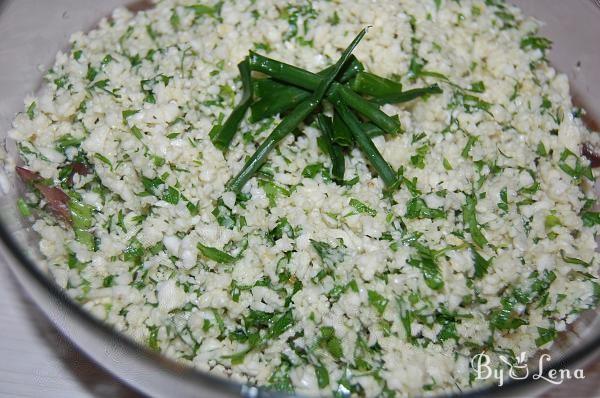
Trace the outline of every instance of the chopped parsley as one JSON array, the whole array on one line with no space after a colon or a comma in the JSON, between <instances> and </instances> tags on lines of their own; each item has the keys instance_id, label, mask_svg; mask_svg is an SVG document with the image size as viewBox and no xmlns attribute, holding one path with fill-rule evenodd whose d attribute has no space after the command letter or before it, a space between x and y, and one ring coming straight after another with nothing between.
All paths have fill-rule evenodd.
<instances>
[{"instance_id":1,"label":"chopped parsley","mask_svg":"<svg viewBox=\"0 0 600 398\"><path fill-rule=\"evenodd\" d=\"M360 214L366 214L372 216L370 217L375 217L377 213L377 211L366 204L354 198L351 198L349 203L351 207L352 207Z\"/></svg>"},{"instance_id":2,"label":"chopped parsley","mask_svg":"<svg viewBox=\"0 0 600 398\"><path fill-rule=\"evenodd\" d=\"M476 197L474 195L470 195L466 197L466 204L462 207L463 215L463 220L465 227L467 227L474 243L479 247L484 247L488 242L482 231L477 219L477 213L476 209L477 201Z\"/></svg>"},{"instance_id":3,"label":"chopped parsley","mask_svg":"<svg viewBox=\"0 0 600 398\"><path fill-rule=\"evenodd\" d=\"M444 219L447 217L446 213L443 208L435 209L428 207L423 199L419 197L416 197L409 200L407 204L407 211L405 217L409 219Z\"/></svg>"}]
</instances>

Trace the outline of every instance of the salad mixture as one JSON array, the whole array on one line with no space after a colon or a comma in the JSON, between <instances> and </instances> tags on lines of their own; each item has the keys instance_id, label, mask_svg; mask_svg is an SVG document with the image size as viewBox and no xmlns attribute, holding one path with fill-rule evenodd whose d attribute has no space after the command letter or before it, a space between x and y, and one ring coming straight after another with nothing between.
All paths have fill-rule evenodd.
<instances>
[{"instance_id":1,"label":"salad mixture","mask_svg":"<svg viewBox=\"0 0 600 398\"><path fill-rule=\"evenodd\" d=\"M594 174L581 145L596 140L581 121L583 111L572 106L567 77L553 70L546 58L552 42L538 35L538 24L500 0L296 0L240 0L232 1L160 0L152 8L136 13L120 8L91 32L73 34L70 51L58 54L39 95L26 99L24 112L16 117L10 136L17 144L22 162L15 170L30 189L16 204L38 233L47 271L82 307L142 344L196 368L248 384L310 395L360 396L404 396L465 391L485 382L476 378L469 359L485 351L500 368L499 354L509 358L546 348L586 309L595 307L600 297L595 240L600 214L594 211Z\"/></svg>"}]
</instances>

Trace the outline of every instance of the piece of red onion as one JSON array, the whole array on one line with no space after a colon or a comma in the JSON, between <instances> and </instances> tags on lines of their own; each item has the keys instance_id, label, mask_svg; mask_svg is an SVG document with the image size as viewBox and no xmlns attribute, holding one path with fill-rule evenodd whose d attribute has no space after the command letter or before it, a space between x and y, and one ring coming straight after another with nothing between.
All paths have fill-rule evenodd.
<instances>
[{"instance_id":1,"label":"piece of red onion","mask_svg":"<svg viewBox=\"0 0 600 398\"><path fill-rule=\"evenodd\" d=\"M66 193L60 189L55 187L51 187L38 183L34 185L41 193L46 201L51 211L58 217L67 223L71 223L71 213L68 205L70 201L70 197Z\"/></svg>"},{"instance_id":2,"label":"piece of red onion","mask_svg":"<svg viewBox=\"0 0 600 398\"><path fill-rule=\"evenodd\" d=\"M17 166L16 171L19 176L23 182L27 183L31 183L33 182L42 180L42 177L37 173L22 167Z\"/></svg>"},{"instance_id":3,"label":"piece of red onion","mask_svg":"<svg viewBox=\"0 0 600 398\"><path fill-rule=\"evenodd\" d=\"M69 207L70 197L63 191L59 188L47 186L40 182L44 179L37 173L22 167L16 167L16 171L20 178L26 183L32 184L37 189L38 189L46 201L51 211L59 218L67 223L71 224L71 213Z\"/></svg>"},{"instance_id":4,"label":"piece of red onion","mask_svg":"<svg viewBox=\"0 0 600 398\"><path fill-rule=\"evenodd\" d=\"M67 180L68 185L72 186L74 182L73 179L75 174L77 174L83 176L90 174L90 170L86 164L79 162L75 162L70 164L70 165L72 171Z\"/></svg>"},{"instance_id":5,"label":"piece of red onion","mask_svg":"<svg viewBox=\"0 0 600 398\"><path fill-rule=\"evenodd\" d=\"M591 162L591 166L592 168L596 168L600 167L600 155L593 146L587 143L583 145L582 150L582 155L586 158Z\"/></svg>"}]
</instances>

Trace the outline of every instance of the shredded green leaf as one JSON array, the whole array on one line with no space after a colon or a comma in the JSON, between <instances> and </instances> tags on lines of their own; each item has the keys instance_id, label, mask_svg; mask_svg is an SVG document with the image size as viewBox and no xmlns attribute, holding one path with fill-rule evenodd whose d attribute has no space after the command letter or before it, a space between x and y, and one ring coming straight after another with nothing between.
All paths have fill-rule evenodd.
<instances>
[{"instance_id":1,"label":"shredded green leaf","mask_svg":"<svg viewBox=\"0 0 600 398\"><path fill-rule=\"evenodd\" d=\"M237 258L234 257L229 254L222 251L221 250L198 243L197 247L203 255L209 259L222 264L228 264L236 262Z\"/></svg>"},{"instance_id":2,"label":"shredded green leaf","mask_svg":"<svg viewBox=\"0 0 600 398\"><path fill-rule=\"evenodd\" d=\"M352 206L358 213L363 214L367 214L373 217L375 217L377 213L377 211L366 204L354 198L350 198L350 206Z\"/></svg>"}]
</instances>

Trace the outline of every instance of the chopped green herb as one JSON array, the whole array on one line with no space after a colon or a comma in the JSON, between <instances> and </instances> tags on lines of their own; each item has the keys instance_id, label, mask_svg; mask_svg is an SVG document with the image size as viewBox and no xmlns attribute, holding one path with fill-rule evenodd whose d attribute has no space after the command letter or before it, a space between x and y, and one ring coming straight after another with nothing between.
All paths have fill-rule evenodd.
<instances>
[{"instance_id":1,"label":"chopped green herb","mask_svg":"<svg viewBox=\"0 0 600 398\"><path fill-rule=\"evenodd\" d=\"M94 156L95 158L99 160L103 163L107 165L111 170L112 172L113 167L112 162L107 158L103 155L99 153L95 153Z\"/></svg>"},{"instance_id":2,"label":"chopped green herb","mask_svg":"<svg viewBox=\"0 0 600 398\"><path fill-rule=\"evenodd\" d=\"M198 243L197 247L203 255L209 259L214 261L218 263L227 264L233 263L237 261L237 259L229 254L215 248L206 246L200 243Z\"/></svg>"},{"instance_id":3,"label":"chopped green herb","mask_svg":"<svg viewBox=\"0 0 600 398\"><path fill-rule=\"evenodd\" d=\"M498 207L506 213L509 211L508 196L508 194L507 187L505 187L500 191L499 195L500 197L500 201L497 205Z\"/></svg>"},{"instance_id":4,"label":"chopped green herb","mask_svg":"<svg viewBox=\"0 0 600 398\"><path fill-rule=\"evenodd\" d=\"M597 225L600 225L600 212L596 212L586 211L581 214L581 217L583 221L584 226L589 227L593 227Z\"/></svg>"},{"instance_id":5,"label":"chopped green herb","mask_svg":"<svg viewBox=\"0 0 600 398\"><path fill-rule=\"evenodd\" d=\"M522 39L520 45L521 49L528 50L540 50L544 55L547 50L551 48L552 43L549 39L541 37L531 36L527 36Z\"/></svg>"},{"instance_id":6,"label":"chopped green herb","mask_svg":"<svg viewBox=\"0 0 600 398\"><path fill-rule=\"evenodd\" d=\"M498 330L505 331L517 329L521 326L528 324L528 322L522 318L518 312L514 308L518 303L516 299L512 297L505 297L501 299L501 307L491 312L490 323L493 328Z\"/></svg>"},{"instance_id":7,"label":"chopped green herb","mask_svg":"<svg viewBox=\"0 0 600 398\"><path fill-rule=\"evenodd\" d=\"M416 167L420 169L424 169L425 167L425 159L430 150L429 144L427 144L420 147L416 150L416 154L410 158L411 164Z\"/></svg>"},{"instance_id":8,"label":"chopped green herb","mask_svg":"<svg viewBox=\"0 0 600 398\"><path fill-rule=\"evenodd\" d=\"M315 163L317 164L312 164L305 167L302 173L302 176L306 178L311 178L309 179L315 178L318 174L323 172L325 166L321 163Z\"/></svg>"},{"instance_id":9,"label":"chopped green herb","mask_svg":"<svg viewBox=\"0 0 600 398\"><path fill-rule=\"evenodd\" d=\"M550 342L555 340L557 336L557 331L553 328L547 329L538 327L537 329L538 331L539 337L535 339L535 342L538 347L540 347Z\"/></svg>"},{"instance_id":10,"label":"chopped green herb","mask_svg":"<svg viewBox=\"0 0 600 398\"><path fill-rule=\"evenodd\" d=\"M518 192L520 194L533 195L539 191L540 187L540 183L536 181L530 186L521 188Z\"/></svg>"},{"instance_id":11,"label":"chopped green herb","mask_svg":"<svg viewBox=\"0 0 600 398\"><path fill-rule=\"evenodd\" d=\"M269 379L268 385L275 390L280 392L292 394L295 392L293 383L290 376L290 372L293 366L287 360L283 360L281 364L273 373Z\"/></svg>"},{"instance_id":12,"label":"chopped green herb","mask_svg":"<svg viewBox=\"0 0 600 398\"><path fill-rule=\"evenodd\" d=\"M138 113L140 111L138 110L128 109L130 110L126 110L122 111L122 117L124 121L124 122L130 117Z\"/></svg>"},{"instance_id":13,"label":"chopped green herb","mask_svg":"<svg viewBox=\"0 0 600 398\"><path fill-rule=\"evenodd\" d=\"M434 290L439 290L443 288L444 283L439 266L437 265L435 252L417 241L415 241L410 244L416 249L416 255L410 258L408 262L410 265L420 269L423 275L423 277L427 286Z\"/></svg>"},{"instance_id":14,"label":"chopped green herb","mask_svg":"<svg viewBox=\"0 0 600 398\"><path fill-rule=\"evenodd\" d=\"M575 182L580 183L583 177L586 177L589 181L594 181L594 178L592 170L589 166L584 166L581 162L580 158L568 149L565 149L561 155L558 165L564 172L573 178ZM572 160L569 164L567 161L571 159Z\"/></svg>"},{"instance_id":15,"label":"chopped green herb","mask_svg":"<svg viewBox=\"0 0 600 398\"><path fill-rule=\"evenodd\" d=\"M472 195L467 196L465 205L462 207L463 215L463 221L465 226L468 227L472 239L475 244L481 248L481 247L485 246L488 242L481 230L479 224L477 220L477 213L476 209L477 201L476 197Z\"/></svg>"},{"instance_id":16,"label":"chopped green herb","mask_svg":"<svg viewBox=\"0 0 600 398\"><path fill-rule=\"evenodd\" d=\"M443 158L443 166L446 171L454 170L453 169L453 168L449 161L445 158Z\"/></svg>"},{"instance_id":17,"label":"chopped green herb","mask_svg":"<svg viewBox=\"0 0 600 398\"><path fill-rule=\"evenodd\" d=\"M101 62L101 68L102 68L106 67L109 63L113 61L113 57L109 54L107 54L103 59Z\"/></svg>"},{"instance_id":18,"label":"chopped green herb","mask_svg":"<svg viewBox=\"0 0 600 398\"><path fill-rule=\"evenodd\" d=\"M456 96L460 105L461 103L467 112L472 112L474 108L487 113L491 115L490 111L492 104L485 101L475 96L460 92L456 94Z\"/></svg>"},{"instance_id":19,"label":"chopped green herb","mask_svg":"<svg viewBox=\"0 0 600 398\"><path fill-rule=\"evenodd\" d=\"M379 314L379 315L383 315L384 312L389 300L387 299L377 292L369 289L368 294L368 298L369 304L370 304L376 309Z\"/></svg>"},{"instance_id":20,"label":"chopped green herb","mask_svg":"<svg viewBox=\"0 0 600 398\"><path fill-rule=\"evenodd\" d=\"M337 12L338 11L334 11L333 15L328 18L327 21L330 25L335 26L339 24L340 22L340 18Z\"/></svg>"},{"instance_id":21,"label":"chopped green herb","mask_svg":"<svg viewBox=\"0 0 600 398\"><path fill-rule=\"evenodd\" d=\"M141 259L143 258L144 254L144 248L139 241L135 238L133 238L123 252L124 257L124 261L131 261L137 264L141 263Z\"/></svg>"},{"instance_id":22,"label":"chopped green herb","mask_svg":"<svg viewBox=\"0 0 600 398\"><path fill-rule=\"evenodd\" d=\"M114 283L114 275L109 275L103 279L102 286L105 288L112 287Z\"/></svg>"},{"instance_id":23,"label":"chopped green herb","mask_svg":"<svg viewBox=\"0 0 600 398\"><path fill-rule=\"evenodd\" d=\"M17 200L17 206L19 210L19 211L23 217L28 217L32 215L31 210L29 206L22 197Z\"/></svg>"},{"instance_id":24,"label":"chopped green herb","mask_svg":"<svg viewBox=\"0 0 600 398\"><path fill-rule=\"evenodd\" d=\"M291 239L298 237L296 231L289 222L286 217L278 220L278 222L274 229L273 229L267 233L267 239L273 244L278 240L284 237L284 235Z\"/></svg>"},{"instance_id":25,"label":"chopped green herb","mask_svg":"<svg viewBox=\"0 0 600 398\"><path fill-rule=\"evenodd\" d=\"M168 186L162 197L163 200L171 204L176 205L179 203L180 197L180 192L176 189L170 186Z\"/></svg>"},{"instance_id":26,"label":"chopped green herb","mask_svg":"<svg viewBox=\"0 0 600 398\"><path fill-rule=\"evenodd\" d=\"M83 138L76 138L69 134L66 134L55 141L55 146L58 152L65 153L66 149L72 147L78 148L83 140Z\"/></svg>"},{"instance_id":27,"label":"chopped green herb","mask_svg":"<svg viewBox=\"0 0 600 398\"><path fill-rule=\"evenodd\" d=\"M478 93L482 93L486 91L485 85L483 81L479 81L472 84L470 90L471 91Z\"/></svg>"},{"instance_id":28,"label":"chopped green herb","mask_svg":"<svg viewBox=\"0 0 600 398\"><path fill-rule=\"evenodd\" d=\"M328 243L311 240L311 244L319 256L323 261L327 265L331 266L344 260L344 252L341 247L334 247Z\"/></svg>"},{"instance_id":29,"label":"chopped green herb","mask_svg":"<svg viewBox=\"0 0 600 398\"><path fill-rule=\"evenodd\" d=\"M176 9L173 9L169 20L171 25L174 30L178 30L180 26L181 22L179 15Z\"/></svg>"},{"instance_id":30,"label":"chopped green herb","mask_svg":"<svg viewBox=\"0 0 600 398\"><path fill-rule=\"evenodd\" d=\"M350 198L350 206L354 208L358 213L363 214L367 214L371 216L371 217L375 217L377 213L377 211L366 204L354 198Z\"/></svg>"},{"instance_id":31,"label":"chopped green herb","mask_svg":"<svg viewBox=\"0 0 600 398\"><path fill-rule=\"evenodd\" d=\"M314 365L316 378L317 378L317 382L320 389L324 389L328 387L330 383L329 373L328 372L327 367L320 362L318 362L318 363Z\"/></svg>"},{"instance_id":32,"label":"chopped green herb","mask_svg":"<svg viewBox=\"0 0 600 398\"><path fill-rule=\"evenodd\" d=\"M142 141L143 135L143 134L140 129L136 126L132 126L131 128L131 132L138 140Z\"/></svg>"},{"instance_id":33,"label":"chopped green herb","mask_svg":"<svg viewBox=\"0 0 600 398\"><path fill-rule=\"evenodd\" d=\"M271 181L260 179L259 181L259 185L263 190L269 200L270 206L274 207L277 205L276 200L280 194L287 197L291 196L291 192L287 189Z\"/></svg>"},{"instance_id":34,"label":"chopped green herb","mask_svg":"<svg viewBox=\"0 0 600 398\"><path fill-rule=\"evenodd\" d=\"M89 250L94 251L96 250L96 243L93 235L88 230L93 226L93 209L91 206L84 204L71 196L68 205L71 215L72 222L76 240L86 246Z\"/></svg>"},{"instance_id":35,"label":"chopped green herb","mask_svg":"<svg viewBox=\"0 0 600 398\"><path fill-rule=\"evenodd\" d=\"M422 198L418 197L413 197L407 204L407 211L405 216L410 219L442 219L446 219L446 211L442 208L434 209L427 207L426 202Z\"/></svg>"},{"instance_id":36,"label":"chopped green herb","mask_svg":"<svg viewBox=\"0 0 600 398\"><path fill-rule=\"evenodd\" d=\"M452 339L458 341L459 337L456 327L456 321L451 318L443 318L438 322L441 323L442 327L440 331L437 336L438 342L443 342Z\"/></svg>"},{"instance_id":37,"label":"chopped green herb","mask_svg":"<svg viewBox=\"0 0 600 398\"><path fill-rule=\"evenodd\" d=\"M209 16L214 18L218 17L221 11L222 3L218 3L214 6L209 6L201 4L186 6L185 8L194 12L197 18L204 16Z\"/></svg>"},{"instance_id":38,"label":"chopped green herb","mask_svg":"<svg viewBox=\"0 0 600 398\"><path fill-rule=\"evenodd\" d=\"M67 85L68 81L68 76L64 75L66 76L62 76L54 80L54 83L58 89L64 88Z\"/></svg>"},{"instance_id":39,"label":"chopped green herb","mask_svg":"<svg viewBox=\"0 0 600 398\"><path fill-rule=\"evenodd\" d=\"M26 113L29 119L32 120L34 119L36 110L37 104L34 100L28 107L26 111Z\"/></svg>"},{"instance_id":40,"label":"chopped green herb","mask_svg":"<svg viewBox=\"0 0 600 398\"><path fill-rule=\"evenodd\" d=\"M474 136L469 136L467 143L463 149L461 153L461 156L465 159L469 157L470 152L473 147L478 140L478 137Z\"/></svg>"},{"instance_id":41,"label":"chopped green herb","mask_svg":"<svg viewBox=\"0 0 600 398\"><path fill-rule=\"evenodd\" d=\"M548 153L543 142L540 141L538 144L536 151L536 152L539 156L544 157L548 155Z\"/></svg>"},{"instance_id":42,"label":"chopped green herb","mask_svg":"<svg viewBox=\"0 0 600 398\"><path fill-rule=\"evenodd\" d=\"M142 176L142 183L145 189L146 194L155 196L160 199L166 202L174 205L178 204L181 197L180 192L175 188L168 185L159 177L152 179Z\"/></svg>"},{"instance_id":43,"label":"chopped green herb","mask_svg":"<svg viewBox=\"0 0 600 398\"><path fill-rule=\"evenodd\" d=\"M487 273L492 261L491 259L487 260L483 257L472 247L471 250L473 257L475 270L474 274L475 278L480 278L484 277Z\"/></svg>"},{"instance_id":44,"label":"chopped green herb","mask_svg":"<svg viewBox=\"0 0 600 398\"><path fill-rule=\"evenodd\" d=\"M562 224L561 220L556 216L551 214L551 215L546 216L544 225L546 230L550 230L555 226L563 225Z\"/></svg>"},{"instance_id":45,"label":"chopped green herb","mask_svg":"<svg viewBox=\"0 0 600 398\"><path fill-rule=\"evenodd\" d=\"M337 360L341 359L343 355L343 351L341 342L335 334L334 328L329 326L324 326L320 328L321 334L320 342L323 348L324 348L331 354L333 358Z\"/></svg>"},{"instance_id":46,"label":"chopped green herb","mask_svg":"<svg viewBox=\"0 0 600 398\"><path fill-rule=\"evenodd\" d=\"M88 65L88 69L86 75L86 79L91 82L93 82L98 74L98 70L94 68L90 65Z\"/></svg>"},{"instance_id":47,"label":"chopped green herb","mask_svg":"<svg viewBox=\"0 0 600 398\"><path fill-rule=\"evenodd\" d=\"M564 250L561 250L561 254L562 260L566 263L576 265L580 265L586 267L591 267L591 263L589 263L577 258L564 256L566 255L565 254Z\"/></svg>"},{"instance_id":48,"label":"chopped green herb","mask_svg":"<svg viewBox=\"0 0 600 398\"><path fill-rule=\"evenodd\" d=\"M149 334L147 343L150 348L155 351L159 351L160 349L158 342L158 332L159 330L158 326L148 326Z\"/></svg>"},{"instance_id":49,"label":"chopped green herb","mask_svg":"<svg viewBox=\"0 0 600 398\"><path fill-rule=\"evenodd\" d=\"M216 218L219 225L231 230L233 230L239 222L239 217L232 212L224 203L222 199L219 199L212 213L215 218Z\"/></svg>"}]
</instances>

